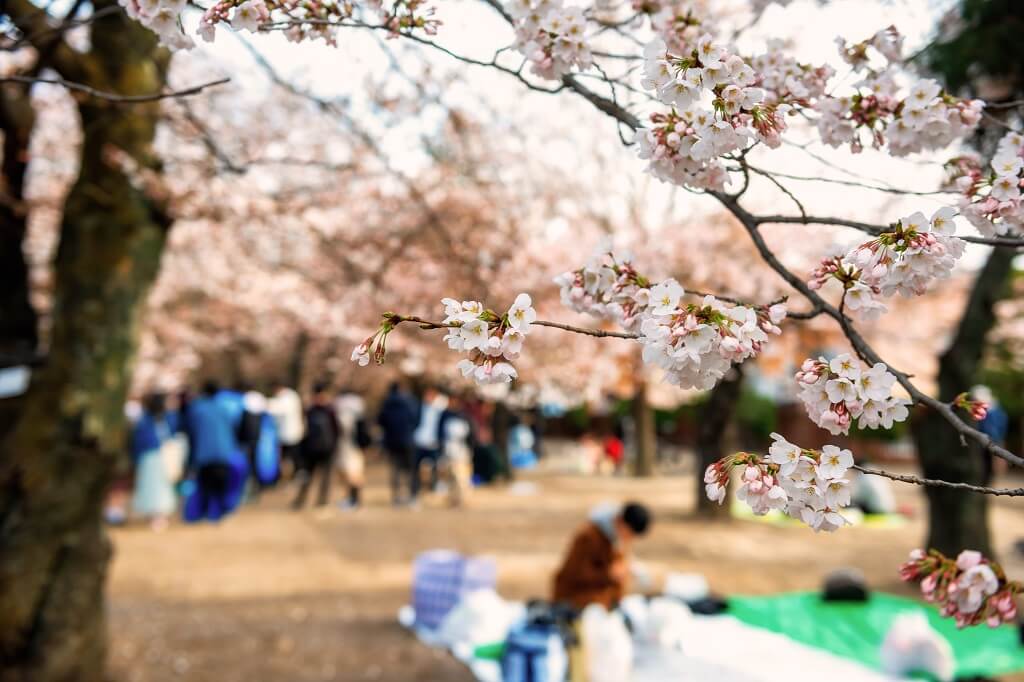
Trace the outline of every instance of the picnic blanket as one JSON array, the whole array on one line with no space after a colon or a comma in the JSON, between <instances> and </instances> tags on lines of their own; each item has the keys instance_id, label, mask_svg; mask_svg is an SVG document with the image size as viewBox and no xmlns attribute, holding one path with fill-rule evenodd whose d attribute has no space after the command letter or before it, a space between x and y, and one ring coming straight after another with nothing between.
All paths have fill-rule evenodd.
<instances>
[{"instance_id":1,"label":"picnic blanket","mask_svg":"<svg viewBox=\"0 0 1024 682\"><path fill-rule=\"evenodd\" d=\"M1024 670L1024 649L1021 645L1017 628L1007 624L993 629L983 626L958 630L952 619L941 617L935 608L907 598L874 592L866 603L840 603L823 601L817 593L803 592L767 596L729 597L729 613L746 624L784 635L794 641L876 668L880 667L879 652L883 638L896 617L902 613L915 612L924 614L930 626L949 642L953 649L957 677L993 677Z\"/></svg>"},{"instance_id":2,"label":"picnic blanket","mask_svg":"<svg viewBox=\"0 0 1024 682\"><path fill-rule=\"evenodd\" d=\"M669 680L683 680L719 682L816 682L826 679L848 682L896 682L899 678L891 677L858 663L759 627L755 627L729 615L709 616L695 616L685 626L680 638L684 642L680 649L663 648L656 645L639 643L634 647L634 667L628 682L665 682ZM437 632L415 627L414 631L423 643L432 647L450 647L452 654L466 665L480 682L502 682L500 663L503 645L498 642L469 647L444 641Z\"/></svg>"}]
</instances>

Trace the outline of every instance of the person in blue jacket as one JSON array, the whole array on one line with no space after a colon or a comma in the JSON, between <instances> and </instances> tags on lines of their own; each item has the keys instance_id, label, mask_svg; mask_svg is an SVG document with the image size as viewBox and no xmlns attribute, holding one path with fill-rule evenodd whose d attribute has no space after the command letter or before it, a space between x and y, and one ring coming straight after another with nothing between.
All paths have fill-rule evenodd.
<instances>
[{"instance_id":1,"label":"person in blue jacket","mask_svg":"<svg viewBox=\"0 0 1024 682\"><path fill-rule=\"evenodd\" d=\"M186 516L189 521L207 518L215 520L232 511L240 501L247 471L245 459L239 448L232 416L218 397L219 387L213 382L206 382L200 397L189 404L186 417L186 427L190 444L187 468L190 477L195 479L197 490L186 505Z\"/></svg>"}]
</instances>

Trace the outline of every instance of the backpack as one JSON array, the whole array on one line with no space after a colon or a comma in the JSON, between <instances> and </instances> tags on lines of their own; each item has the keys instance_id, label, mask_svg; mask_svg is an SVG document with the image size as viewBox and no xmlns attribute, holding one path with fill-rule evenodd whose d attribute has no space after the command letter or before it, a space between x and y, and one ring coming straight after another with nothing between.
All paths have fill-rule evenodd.
<instances>
[{"instance_id":1,"label":"backpack","mask_svg":"<svg viewBox=\"0 0 1024 682\"><path fill-rule=\"evenodd\" d=\"M355 443L360 449L364 449L368 447L372 444L372 439L365 419L360 418L356 420L354 437Z\"/></svg>"},{"instance_id":2,"label":"backpack","mask_svg":"<svg viewBox=\"0 0 1024 682\"><path fill-rule=\"evenodd\" d=\"M307 428L305 440L305 450L310 453L322 455L329 453L333 450L336 444L335 438L336 430L333 417L329 411L322 407L315 406L309 409L307 416Z\"/></svg>"},{"instance_id":3,"label":"backpack","mask_svg":"<svg viewBox=\"0 0 1024 682\"><path fill-rule=\"evenodd\" d=\"M558 624L550 620L528 620L511 629L506 640L501 662L502 680L506 682L562 682L566 679L568 670L568 657L561 629Z\"/></svg>"}]
</instances>

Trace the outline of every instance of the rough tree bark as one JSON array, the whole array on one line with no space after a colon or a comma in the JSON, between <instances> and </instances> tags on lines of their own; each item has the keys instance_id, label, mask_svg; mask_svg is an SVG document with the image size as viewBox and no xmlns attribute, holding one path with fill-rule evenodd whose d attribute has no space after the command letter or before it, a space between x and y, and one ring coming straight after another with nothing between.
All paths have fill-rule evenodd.
<instances>
[{"instance_id":1,"label":"rough tree bark","mask_svg":"<svg viewBox=\"0 0 1024 682\"><path fill-rule=\"evenodd\" d=\"M633 475L641 477L648 477L654 474L657 451L655 416L647 397L647 382L640 379L635 391L632 402L632 407L635 432L636 451L633 466Z\"/></svg>"},{"instance_id":2,"label":"rough tree bark","mask_svg":"<svg viewBox=\"0 0 1024 682\"><path fill-rule=\"evenodd\" d=\"M940 400L948 402L972 386L984 348L985 338L995 323L993 306L1004 293L1015 253L1008 249L995 249L989 257L974 283L951 345L940 358L938 378ZM925 491L929 506L927 546L954 555L964 549L971 548L992 556L987 514L989 500L985 495L944 488L927 487ZM931 478L985 485L985 456L975 444L965 445L950 425L934 411L915 413L912 429L923 475Z\"/></svg>"},{"instance_id":3,"label":"rough tree bark","mask_svg":"<svg viewBox=\"0 0 1024 682\"><path fill-rule=\"evenodd\" d=\"M700 412L696 446L697 463L696 478L696 513L705 517L725 518L729 516L728 504L719 504L708 499L704 489L703 474L707 467L727 454L725 450L725 437L739 401L743 378L743 365L736 365L711 391L707 402Z\"/></svg>"},{"instance_id":4,"label":"rough tree bark","mask_svg":"<svg viewBox=\"0 0 1024 682\"><path fill-rule=\"evenodd\" d=\"M52 330L45 364L35 373L14 427L0 445L0 654L0 681L102 680L106 649L103 591L110 547L101 523L105 491L124 452L123 412L138 335L139 312L157 272L169 222L164 212L113 159L122 153L144 168L154 168L151 146L160 112L158 103L123 108L97 99L81 99L78 106L84 133L80 174L67 197L56 258ZM153 93L163 86L169 56L157 47L154 35L117 12L93 22L90 53L77 55L75 79L101 90L126 94ZM40 10L21 0L14 0L11 15L19 18ZM115 3L101 0L93 6L99 10Z\"/></svg>"}]
</instances>

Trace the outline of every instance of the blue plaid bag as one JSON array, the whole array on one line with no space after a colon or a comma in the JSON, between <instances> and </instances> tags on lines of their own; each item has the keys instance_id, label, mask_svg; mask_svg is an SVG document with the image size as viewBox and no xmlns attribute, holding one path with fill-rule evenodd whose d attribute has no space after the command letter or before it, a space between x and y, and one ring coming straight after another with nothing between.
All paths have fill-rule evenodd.
<instances>
[{"instance_id":1,"label":"blue plaid bag","mask_svg":"<svg viewBox=\"0 0 1024 682\"><path fill-rule=\"evenodd\" d=\"M420 554L414 561L413 594L412 599L416 620L416 625L431 629L437 628L446 616L466 594L475 590L495 587L497 571L494 560L486 557L466 557L452 551L434 550Z\"/></svg>"}]
</instances>

